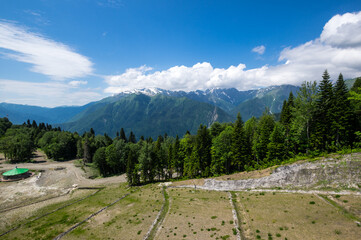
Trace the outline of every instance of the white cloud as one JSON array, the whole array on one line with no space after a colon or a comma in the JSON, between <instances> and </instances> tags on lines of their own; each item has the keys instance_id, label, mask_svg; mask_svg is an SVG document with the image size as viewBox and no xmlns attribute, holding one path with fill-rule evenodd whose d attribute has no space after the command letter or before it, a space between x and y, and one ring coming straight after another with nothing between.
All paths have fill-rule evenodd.
<instances>
[{"instance_id":1,"label":"white cloud","mask_svg":"<svg viewBox=\"0 0 361 240\"><path fill-rule=\"evenodd\" d=\"M209 63L205 62L196 64L190 67L184 66L175 66L166 70L151 72L151 68L144 66L137 68L128 69L125 73L119 75L107 76L105 79L109 86L104 91L108 93L118 93L122 91L148 87L155 87L173 90L182 90L189 91L197 89L204 89L216 87L234 87L240 90L245 90L273 85L286 84L293 84L298 85L304 81L320 80L324 70L327 69L333 78L337 78L338 74L342 72L345 78L361 76L361 12L356 13L347 13L343 15L336 15L327 22L320 37L295 47L289 47L282 50L279 57L279 65L271 66L266 65L259 68L250 69L246 69L246 65L241 63L237 66L231 66L227 68L215 68Z\"/></svg>"},{"instance_id":2,"label":"white cloud","mask_svg":"<svg viewBox=\"0 0 361 240\"><path fill-rule=\"evenodd\" d=\"M5 56L21 62L32 64L31 71L46 75L56 80L62 80L66 79L86 76L92 73L92 63L88 58L77 53L69 47L59 42L54 41L39 34L33 33L24 28L5 21L0 21L0 48L6 49L7 51L1 53Z\"/></svg>"},{"instance_id":3,"label":"white cloud","mask_svg":"<svg viewBox=\"0 0 361 240\"><path fill-rule=\"evenodd\" d=\"M91 89L75 89L68 84L61 82L49 82L39 83L19 81L14 80L0 79L0 102L4 102L22 104L34 105L38 106L53 107L63 105L83 105L93 101L99 100L102 96L102 95L95 91Z\"/></svg>"},{"instance_id":4,"label":"white cloud","mask_svg":"<svg viewBox=\"0 0 361 240\"><path fill-rule=\"evenodd\" d=\"M347 13L343 15L336 15L329 20L324 27L323 31L320 37L321 41L332 46L337 47L345 48L346 47L361 47L361 12L356 13Z\"/></svg>"},{"instance_id":5,"label":"white cloud","mask_svg":"<svg viewBox=\"0 0 361 240\"><path fill-rule=\"evenodd\" d=\"M263 55L266 49L264 45L260 45L262 46L257 46L252 49L252 52L259 53L257 54Z\"/></svg>"},{"instance_id":6,"label":"white cloud","mask_svg":"<svg viewBox=\"0 0 361 240\"><path fill-rule=\"evenodd\" d=\"M85 85L89 82L85 81L72 81L68 83L70 84L69 85L72 87L78 87L82 85Z\"/></svg>"}]
</instances>

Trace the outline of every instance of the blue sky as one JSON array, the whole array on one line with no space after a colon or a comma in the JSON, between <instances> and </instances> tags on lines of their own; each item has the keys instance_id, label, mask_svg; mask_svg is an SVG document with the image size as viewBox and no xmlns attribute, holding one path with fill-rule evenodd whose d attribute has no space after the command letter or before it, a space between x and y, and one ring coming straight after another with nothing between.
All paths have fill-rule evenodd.
<instances>
[{"instance_id":1,"label":"blue sky","mask_svg":"<svg viewBox=\"0 0 361 240\"><path fill-rule=\"evenodd\" d=\"M53 107L63 105L81 105L123 91L139 88L156 87L174 90L183 90L187 91L219 87L233 87L244 90L279 84L299 84L304 81L319 80L324 69L328 69L333 79L341 72L347 77L361 76L361 1L213 1L131 0L48 0L12 0L0 2L0 102L5 102Z\"/></svg>"}]
</instances>

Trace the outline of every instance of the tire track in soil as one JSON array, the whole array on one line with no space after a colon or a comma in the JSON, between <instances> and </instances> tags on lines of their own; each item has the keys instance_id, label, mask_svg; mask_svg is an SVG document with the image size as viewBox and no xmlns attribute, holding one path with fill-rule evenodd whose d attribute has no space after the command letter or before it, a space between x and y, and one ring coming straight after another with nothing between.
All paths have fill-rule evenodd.
<instances>
[{"instance_id":1,"label":"tire track in soil","mask_svg":"<svg viewBox=\"0 0 361 240\"><path fill-rule=\"evenodd\" d=\"M167 189L164 185L163 189L163 193L164 203L156 218L153 223L149 229L147 233L144 237L143 240L153 240L156 236L156 235L159 230L161 225L165 218L165 217L169 210L169 196L166 189Z\"/></svg>"},{"instance_id":2,"label":"tire track in soil","mask_svg":"<svg viewBox=\"0 0 361 240\"><path fill-rule=\"evenodd\" d=\"M228 192L228 195L229 199L232 209L232 213L234 221L234 225L236 229L237 234L235 235L237 236L237 240L242 240L241 233L239 214L235 205L234 201L236 201L233 194L230 192Z\"/></svg>"},{"instance_id":3,"label":"tire track in soil","mask_svg":"<svg viewBox=\"0 0 361 240\"><path fill-rule=\"evenodd\" d=\"M102 212L108 208L115 204L129 195L131 193L129 193L119 198L115 201L101 209L96 212L92 214L88 217L82 221L76 224L66 231L60 234L52 240L58 240L65 236L67 234L75 229L98 214Z\"/></svg>"}]
</instances>

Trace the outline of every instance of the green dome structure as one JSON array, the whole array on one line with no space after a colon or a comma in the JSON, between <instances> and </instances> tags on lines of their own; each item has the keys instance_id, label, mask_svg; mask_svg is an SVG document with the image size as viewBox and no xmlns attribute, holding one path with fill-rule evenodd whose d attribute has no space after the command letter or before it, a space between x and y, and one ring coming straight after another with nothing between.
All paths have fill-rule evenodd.
<instances>
[{"instance_id":1,"label":"green dome structure","mask_svg":"<svg viewBox=\"0 0 361 240\"><path fill-rule=\"evenodd\" d=\"M3 173L3 181L11 181L23 179L32 175L29 173L29 169L23 168L18 168L16 167L13 169Z\"/></svg>"},{"instance_id":2,"label":"green dome structure","mask_svg":"<svg viewBox=\"0 0 361 240\"><path fill-rule=\"evenodd\" d=\"M17 167L13 169L3 173L2 175L5 176L14 176L26 173L30 170L29 169L23 168L17 168Z\"/></svg>"}]
</instances>

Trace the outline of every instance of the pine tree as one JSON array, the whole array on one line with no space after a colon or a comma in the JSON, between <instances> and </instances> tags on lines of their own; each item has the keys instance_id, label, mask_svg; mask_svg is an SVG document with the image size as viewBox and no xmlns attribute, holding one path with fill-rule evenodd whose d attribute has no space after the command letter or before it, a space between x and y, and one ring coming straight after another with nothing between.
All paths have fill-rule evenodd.
<instances>
[{"instance_id":1,"label":"pine tree","mask_svg":"<svg viewBox=\"0 0 361 240\"><path fill-rule=\"evenodd\" d=\"M255 159L255 152L253 151L253 147L252 147L256 133L258 124L257 120L253 115L253 117L246 121L246 122L244 125L246 141L247 141L246 145L247 149L246 150L250 157L250 160ZM247 166L251 166L252 165L251 161Z\"/></svg>"},{"instance_id":2,"label":"pine tree","mask_svg":"<svg viewBox=\"0 0 361 240\"><path fill-rule=\"evenodd\" d=\"M288 101L284 101L281 113L281 117L280 122L282 123L286 130L287 135L290 129L290 125L292 120L292 114L294 107L294 97L292 92L290 92L289 96Z\"/></svg>"},{"instance_id":3,"label":"pine tree","mask_svg":"<svg viewBox=\"0 0 361 240\"><path fill-rule=\"evenodd\" d=\"M211 154L210 150L212 142L211 136L206 126L201 124L197 132L196 139L194 147L195 153L194 151L193 160L197 163L196 166L200 165L199 166L200 169L199 169L204 177L208 177L210 173L211 159Z\"/></svg>"},{"instance_id":4,"label":"pine tree","mask_svg":"<svg viewBox=\"0 0 361 240\"><path fill-rule=\"evenodd\" d=\"M356 78L356 79L353 85L350 90L351 91L358 93L360 93L361 91L361 77L360 77Z\"/></svg>"},{"instance_id":5,"label":"pine tree","mask_svg":"<svg viewBox=\"0 0 361 240\"><path fill-rule=\"evenodd\" d=\"M88 137L86 135L83 146L84 154L83 156L85 164L86 163L90 163L92 159L91 149Z\"/></svg>"},{"instance_id":6,"label":"pine tree","mask_svg":"<svg viewBox=\"0 0 361 240\"><path fill-rule=\"evenodd\" d=\"M173 148L173 144L169 144L168 146L167 153L167 162L166 166L167 172L166 177L167 179L171 179L173 175L174 167L174 162L173 164L174 158L173 154L174 154Z\"/></svg>"},{"instance_id":7,"label":"pine tree","mask_svg":"<svg viewBox=\"0 0 361 240\"><path fill-rule=\"evenodd\" d=\"M267 148L270 141L270 136L274 128L275 122L273 116L269 115L266 110L260 118L256 134L256 136L254 139L253 147L254 149L258 164L262 164L265 159L266 161L267 153Z\"/></svg>"},{"instance_id":8,"label":"pine tree","mask_svg":"<svg viewBox=\"0 0 361 240\"><path fill-rule=\"evenodd\" d=\"M326 69L322 77L323 78L319 86L319 97L317 100L316 109L313 120L314 120L315 126L314 130L312 134L312 144L315 149L324 150L328 149L330 147L332 140L332 133L329 131L333 129L332 125L333 121L333 111L332 113L334 101L333 87L328 73Z\"/></svg>"},{"instance_id":9,"label":"pine tree","mask_svg":"<svg viewBox=\"0 0 361 240\"><path fill-rule=\"evenodd\" d=\"M133 186L134 185L138 185L140 182L140 180L138 172L139 168L137 162L136 154L135 154L134 150L130 150L127 161L127 166L126 170L127 180L129 184L129 185Z\"/></svg>"},{"instance_id":10,"label":"pine tree","mask_svg":"<svg viewBox=\"0 0 361 240\"><path fill-rule=\"evenodd\" d=\"M332 131L334 134L336 145L345 145L350 143L352 132L351 133L352 125L352 110L350 101L348 98L349 96L347 87L343 79L342 73L340 74L338 79L334 87L334 96L335 98L333 110L333 127Z\"/></svg>"},{"instance_id":11,"label":"pine tree","mask_svg":"<svg viewBox=\"0 0 361 240\"><path fill-rule=\"evenodd\" d=\"M244 169L244 165L246 165L248 161L249 155L249 154L246 150L247 143L243 125L243 122L240 113L237 113L237 118L235 122L232 137L232 148L233 157L232 166L233 168L238 170L239 171Z\"/></svg>"},{"instance_id":12,"label":"pine tree","mask_svg":"<svg viewBox=\"0 0 361 240\"><path fill-rule=\"evenodd\" d=\"M165 150L162 145L164 141L162 136L160 135L155 143L154 150L155 157L154 162L155 173L158 177L158 180L161 180L162 177L164 177L164 171L167 160L167 158Z\"/></svg>"},{"instance_id":13,"label":"pine tree","mask_svg":"<svg viewBox=\"0 0 361 240\"><path fill-rule=\"evenodd\" d=\"M178 135L177 135L172 149L173 151L172 155L173 159L172 162L173 170L174 168L177 173L178 178L179 177L183 176L183 170L184 164L183 160L180 155L180 141Z\"/></svg>"},{"instance_id":14,"label":"pine tree","mask_svg":"<svg viewBox=\"0 0 361 240\"><path fill-rule=\"evenodd\" d=\"M37 128L37 124L35 120L33 120L32 124L32 128Z\"/></svg>"},{"instance_id":15,"label":"pine tree","mask_svg":"<svg viewBox=\"0 0 361 240\"><path fill-rule=\"evenodd\" d=\"M280 116L280 122L285 126L287 122L287 118L288 108L287 100L284 100L282 107L281 113Z\"/></svg>"},{"instance_id":16,"label":"pine tree","mask_svg":"<svg viewBox=\"0 0 361 240\"><path fill-rule=\"evenodd\" d=\"M212 140L212 144L211 151L212 156L211 171L213 175L223 174L228 173L226 174L230 173L230 169L232 160L232 136L234 132L233 127L229 126L228 127Z\"/></svg>"},{"instance_id":17,"label":"pine tree","mask_svg":"<svg viewBox=\"0 0 361 240\"><path fill-rule=\"evenodd\" d=\"M136 143L136 138L133 132L131 130L128 140L128 142L132 143Z\"/></svg>"},{"instance_id":18,"label":"pine tree","mask_svg":"<svg viewBox=\"0 0 361 240\"><path fill-rule=\"evenodd\" d=\"M93 128L90 129L90 134L94 136L95 136L95 132Z\"/></svg>"},{"instance_id":19,"label":"pine tree","mask_svg":"<svg viewBox=\"0 0 361 240\"><path fill-rule=\"evenodd\" d=\"M280 124L276 123L272 132L270 136L270 141L268 145L268 147L267 158L269 163L279 164L286 157L287 151L286 147L285 146L285 131L284 127Z\"/></svg>"},{"instance_id":20,"label":"pine tree","mask_svg":"<svg viewBox=\"0 0 361 240\"><path fill-rule=\"evenodd\" d=\"M127 139L123 128L121 128L120 133L120 139L125 140L123 141L127 142Z\"/></svg>"}]
</instances>

